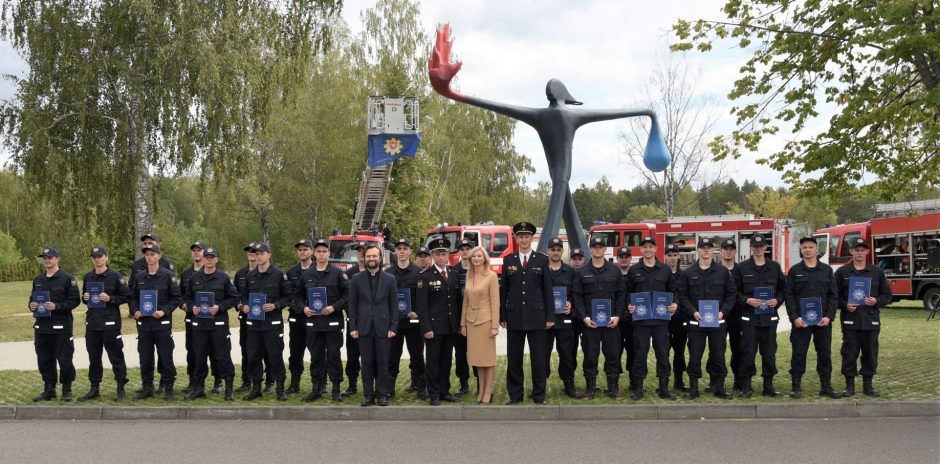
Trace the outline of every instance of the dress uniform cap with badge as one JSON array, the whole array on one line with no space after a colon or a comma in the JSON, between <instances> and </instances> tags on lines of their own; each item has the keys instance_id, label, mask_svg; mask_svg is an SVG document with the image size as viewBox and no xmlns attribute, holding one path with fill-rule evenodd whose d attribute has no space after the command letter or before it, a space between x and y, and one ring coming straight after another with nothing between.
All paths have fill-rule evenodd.
<instances>
[{"instance_id":1,"label":"dress uniform cap with badge","mask_svg":"<svg viewBox=\"0 0 940 464\"><path fill-rule=\"evenodd\" d=\"M536 232L536 228L534 224L526 222L521 222L513 225L513 234L516 235L523 234L527 234L534 235Z\"/></svg>"},{"instance_id":2,"label":"dress uniform cap with badge","mask_svg":"<svg viewBox=\"0 0 940 464\"><path fill-rule=\"evenodd\" d=\"M429 247L432 252L440 250L449 251L451 243L448 239L444 238L438 238L433 240L429 243Z\"/></svg>"}]
</instances>

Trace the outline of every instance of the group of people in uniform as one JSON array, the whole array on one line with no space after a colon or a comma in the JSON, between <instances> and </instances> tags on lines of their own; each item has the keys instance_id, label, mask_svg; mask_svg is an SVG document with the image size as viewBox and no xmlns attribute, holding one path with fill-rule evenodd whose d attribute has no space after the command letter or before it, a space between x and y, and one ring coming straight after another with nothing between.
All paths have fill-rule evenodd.
<instances>
[{"instance_id":1,"label":"group of people in uniform","mask_svg":"<svg viewBox=\"0 0 940 464\"><path fill-rule=\"evenodd\" d=\"M699 398L703 358L707 349L708 393L728 400L726 349L730 345L733 388L742 397L752 397L757 353L761 356L762 395L772 397L781 395L775 388L779 307L784 304L791 328L790 396L799 399L810 341L815 349L821 396L854 397L856 376L862 374L864 395L879 396L872 383L877 367L880 311L893 298L882 270L868 262L869 245L862 238L851 243L852 261L836 270L819 261L816 241L810 237L800 238L801 260L786 272L766 255L768 242L759 234L750 239L750 259L736 263L736 241L700 238L695 263L680 271L678 247L666 243L661 263L655 236L642 237L636 264L628 247L618 248L616 264L605 257L607 244L601 236L589 240L589 260L580 248L571 249L569 263L563 263L564 241L552 237L545 255L531 249L536 226L524 221L512 227L517 250L503 260L497 288L492 282L466 295L468 271L488 268L488 256L473 241L437 238L415 250L407 237L393 242L391 263L383 263L383 249L367 242L356 243L358 262L344 271L331 264L329 241L301 239L294 246L299 261L285 272L271 262L271 245L258 242L244 246L247 264L231 278L220 269L218 249L197 241L190 246L192 262L177 278L174 266L163 256L155 233L140 237L143 257L133 263L129 280L108 266L107 248L98 245L90 250L92 268L83 278L81 291L75 277L59 267L59 251L51 246L41 252L45 270L33 280L29 309L34 313L35 349L44 389L33 401L54 400L58 383L62 383L61 400L70 402L75 378L72 311L84 302L90 388L78 401L100 397L103 352L107 352L117 386L116 399L123 400L128 379L123 350L121 305L136 324L141 386L132 397L143 400L159 394L175 400L173 313L180 309L184 317L187 379L184 400L206 397L209 373L215 379L211 391L231 401L238 391L247 402L273 392L279 401L299 392L309 351L312 389L302 400L310 403L327 396L335 403L358 393L361 373L363 405L387 405L394 396L404 348L409 352L410 384L404 391L434 405L458 401L469 392L471 371L477 378L477 403L488 404L492 396L496 336L501 328L506 331L508 405L525 400L524 349L529 349L529 398L536 404L545 403L553 350L558 355L557 374L568 397L592 400L599 392L621 401L620 378L626 370L632 400L644 398L650 346L655 354L656 396L674 401L677 391L689 398ZM672 293L668 319L637 319L630 295L639 292ZM839 322L842 329L842 371L846 386L840 394L832 387L832 326ZM234 388L235 367L231 354L230 310L239 319L241 386ZM861 304L849 304L849 284L853 277L870 279L870 291ZM819 298L822 316L815 326L804 321L800 303L805 298ZM699 301L718 302L718 327L704 327ZM592 320L595 301L611 301L609 318ZM575 379L580 345L584 390L577 391ZM602 353L606 390L598 388L599 360ZM309 291L325 291L323 305L310 302ZM462 260L450 266L449 252L455 245ZM284 361L284 325L289 335L287 365ZM451 388L452 363L460 385ZM345 343L347 358L344 370L340 352ZM755 292L772 288L770 298ZM161 378L154 388L154 368Z\"/></svg>"}]
</instances>

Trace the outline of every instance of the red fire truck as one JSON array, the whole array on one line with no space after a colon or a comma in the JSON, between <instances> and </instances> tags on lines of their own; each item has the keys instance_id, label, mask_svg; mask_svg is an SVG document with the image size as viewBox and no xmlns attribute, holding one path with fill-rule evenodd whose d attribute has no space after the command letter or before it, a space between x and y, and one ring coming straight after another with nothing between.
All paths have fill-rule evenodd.
<instances>
[{"instance_id":1,"label":"red fire truck","mask_svg":"<svg viewBox=\"0 0 940 464\"><path fill-rule=\"evenodd\" d=\"M895 299L918 299L923 301L925 309L933 310L940 306L940 199L932 200L875 205L873 218L868 222L834 226L817 230L814 235L819 246L821 260L835 268L849 263L851 259L849 242L861 237L868 242L871 252L868 256L870 262L879 266L884 270Z\"/></svg>"},{"instance_id":2,"label":"red fire truck","mask_svg":"<svg viewBox=\"0 0 940 464\"><path fill-rule=\"evenodd\" d=\"M383 237L380 235L376 236L370 233L358 233L354 235L334 235L330 237L330 262L335 266L343 270L347 269L350 266L354 266L358 264L355 246L357 242L362 241L370 243L374 243L381 248L383 244ZM383 254L385 257L385 262L388 263L388 252L383 249Z\"/></svg>"},{"instance_id":3,"label":"red fire truck","mask_svg":"<svg viewBox=\"0 0 940 464\"><path fill-rule=\"evenodd\" d=\"M512 228L507 225L495 225L491 221L474 225L449 225L444 223L430 229L425 242L426 247L431 240L441 237L447 238L451 245L449 259L451 265L455 265L461 260L456 248L457 244L461 239L471 240L475 243L483 246L489 252L491 269L498 273L501 273L503 258L515 252L517 246L512 239Z\"/></svg>"}]
</instances>

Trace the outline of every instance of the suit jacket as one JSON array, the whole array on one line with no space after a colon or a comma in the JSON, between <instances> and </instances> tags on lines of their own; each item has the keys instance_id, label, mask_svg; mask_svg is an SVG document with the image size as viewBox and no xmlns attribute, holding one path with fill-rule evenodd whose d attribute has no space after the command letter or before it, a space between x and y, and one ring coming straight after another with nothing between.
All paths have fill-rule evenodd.
<instances>
[{"instance_id":1,"label":"suit jacket","mask_svg":"<svg viewBox=\"0 0 940 464\"><path fill-rule=\"evenodd\" d=\"M501 322L506 322L508 330L545 330L545 325L548 320L554 322L554 300L551 276L549 266L548 257L541 253L533 251L524 269L517 253L504 258L502 275L500 280Z\"/></svg>"},{"instance_id":2,"label":"suit jacket","mask_svg":"<svg viewBox=\"0 0 940 464\"><path fill-rule=\"evenodd\" d=\"M415 309L419 317L421 333L427 333L433 331L435 335L457 334L459 330L461 291L459 280L459 272L451 268L445 269L447 276L446 282L437 267L433 265L427 269L420 272L417 284Z\"/></svg>"},{"instance_id":3,"label":"suit jacket","mask_svg":"<svg viewBox=\"0 0 940 464\"><path fill-rule=\"evenodd\" d=\"M374 327L376 337L386 338L389 331L396 332L399 317L396 282L394 276L380 271L375 275L378 280L375 291L373 293L371 282L372 277L369 271L358 272L350 281L349 296L349 319L350 331L358 331L360 336L371 336Z\"/></svg>"},{"instance_id":4,"label":"suit jacket","mask_svg":"<svg viewBox=\"0 0 940 464\"><path fill-rule=\"evenodd\" d=\"M462 327L479 325L489 323L490 328L498 328L499 320L499 287L498 278L495 272L491 271L485 275L477 277L475 282L467 281L464 294L461 321Z\"/></svg>"}]
</instances>

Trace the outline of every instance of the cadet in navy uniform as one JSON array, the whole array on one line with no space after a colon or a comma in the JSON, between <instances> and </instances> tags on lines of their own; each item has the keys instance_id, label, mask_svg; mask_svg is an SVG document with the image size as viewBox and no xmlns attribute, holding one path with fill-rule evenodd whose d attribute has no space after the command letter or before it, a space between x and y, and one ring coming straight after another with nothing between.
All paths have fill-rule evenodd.
<instances>
[{"instance_id":1,"label":"cadet in navy uniform","mask_svg":"<svg viewBox=\"0 0 940 464\"><path fill-rule=\"evenodd\" d=\"M288 348L288 370L291 375L290 383L286 390L286 394L298 393L300 389L300 384L304 369L304 353L307 349L305 321L306 317L303 313L303 306L297 307L292 303L288 316L289 341ZM299 262L286 271L293 295L302 284L300 281L302 274L312 266L313 244L309 239L300 239L294 246ZM325 381L319 385L323 390L319 394L325 393Z\"/></svg>"},{"instance_id":2,"label":"cadet in navy uniform","mask_svg":"<svg viewBox=\"0 0 940 464\"><path fill-rule=\"evenodd\" d=\"M158 245L151 243L141 248L148 267L137 273L131 285L130 314L136 321L138 333L138 351L140 358L140 368L142 387L134 397L138 400L154 396L153 380L154 376L154 350L157 355L157 369L160 374L160 388L164 390L166 401L175 400L173 389L176 375L176 370L173 359L174 342L172 338L172 311L182 304L182 296L173 271L161 266L161 251ZM142 316L141 310L140 292L144 290L157 290L157 301L155 311L152 316Z\"/></svg>"},{"instance_id":3,"label":"cadet in navy uniform","mask_svg":"<svg viewBox=\"0 0 940 464\"><path fill-rule=\"evenodd\" d=\"M63 384L61 401L72 401L71 385L75 378L75 370L72 359L74 353L72 311L79 303L79 294L75 277L67 272L59 268L59 251L55 248L48 247L39 255L43 260L45 271L33 279L32 292L48 291L49 301L44 304L46 310L50 313L50 317L36 317L34 323L35 348L39 370L44 382L44 391L32 401L45 401L56 398L56 377ZM30 296L29 310L35 312L38 306ZM57 376L56 366L57 362L59 371Z\"/></svg>"},{"instance_id":4,"label":"cadet in navy uniform","mask_svg":"<svg viewBox=\"0 0 940 464\"><path fill-rule=\"evenodd\" d=\"M500 284L501 326L507 329L507 386L509 397L508 405L523 402L524 390L523 353L525 344L528 339L532 380L531 397L536 404L544 403L546 386L545 360L546 344L546 331L554 327L554 302L548 257L531 249L532 238L537 229L532 223L520 222L512 228L520 252L507 256L504 260Z\"/></svg>"},{"instance_id":5,"label":"cadet in navy uniform","mask_svg":"<svg viewBox=\"0 0 940 464\"><path fill-rule=\"evenodd\" d=\"M343 397L348 397L357 394L357 384L359 375L361 368L360 357L361 355L359 347L358 340L352 338L349 332L348 313L347 314L347 332L345 336L347 361L346 360L345 372L348 382L347 389L342 394ZM365 270L364 256L364 252L366 245L366 241L360 241L355 244L355 248L358 263L347 268L345 273L349 281L358 273Z\"/></svg>"},{"instance_id":6,"label":"cadet in navy uniform","mask_svg":"<svg viewBox=\"0 0 940 464\"><path fill-rule=\"evenodd\" d=\"M634 344L634 335L635 331L632 319L632 314L625 310L619 324L621 339L621 349L620 358L626 352L625 366L625 370L629 378L629 387L630 391L634 391L638 388L643 388L637 385L637 378L634 374L634 367L636 363L636 356ZM632 265L632 253L629 247L624 246L617 249L617 264L623 281L624 289L628 284L629 270ZM624 293L625 304L629 304L629 293Z\"/></svg>"},{"instance_id":7,"label":"cadet in navy uniform","mask_svg":"<svg viewBox=\"0 0 940 464\"><path fill-rule=\"evenodd\" d=\"M569 265L561 261L564 243L560 238L556 237L550 240L548 250L549 264L548 268L552 281L552 287L565 287L567 297L561 314L554 314L554 327L547 331L545 366L546 374L550 371L551 356L553 344L559 355L558 373L563 382L565 394L573 399L578 397L575 385L574 378L577 349L573 326L576 319L571 301L574 291L577 271Z\"/></svg>"},{"instance_id":8,"label":"cadet in navy uniform","mask_svg":"<svg viewBox=\"0 0 940 464\"><path fill-rule=\"evenodd\" d=\"M790 340L792 349L790 373L792 385L790 394L791 398L800 398L802 394L801 387L801 380L806 368L806 355L811 338L817 354L816 369L820 379L820 395L837 398L841 396L831 388L832 363L831 356L831 331L832 323L835 319L838 302L838 289L832 269L824 263L818 261L818 245L813 237L802 237L799 242L803 260L791 267L787 274L785 290L785 302L788 315L793 327L790 333ZM809 326L803 321L800 305L800 299L817 297L821 299L823 314L818 326Z\"/></svg>"},{"instance_id":9,"label":"cadet in navy uniform","mask_svg":"<svg viewBox=\"0 0 940 464\"><path fill-rule=\"evenodd\" d=\"M242 399L249 401L261 397L262 369L261 361L263 356L271 368L276 384L276 396L279 401L286 401L287 397L284 385L286 375L283 359L284 342L283 337L283 309L290 304L291 293L290 284L282 270L270 262L271 250L267 243L257 243L254 249L257 261L257 267L247 275L247 298L253 293L262 293L267 296L263 308L265 320L247 320L248 334L247 348L249 359L249 370L253 389ZM242 313L247 314L250 308L243 305ZM247 299L241 302L247 303Z\"/></svg>"},{"instance_id":10,"label":"cadet in navy uniform","mask_svg":"<svg viewBox=\"0 0 940 464\"><path fill-rule=\"evenodd\" d=\"M621 339L619 324L626 306L625 301L625 284L617 266L605 259L606 242L600 237L594 237L590 242L591 261L578 269L579 274L576 280L573 298L576 315L584 323L583 344L584 357L582 368L586 383L584 398L590 400L596 395L596 378L598 374L598 359L602 348L605 360L604 369L607 379L607 394L614 399L623 400L619 387ZM607 327L598 327L592 317L592 300L602 300L607 298L611 303L610 320Z\"/></svg>"},{"instance_id":11,"label":"cadet in navy uniform","mask_svg":"<svg viewBox=\"0 0 940 464\"><path fill-rule=\"evenodd\" d=\"M785 285L785 277L779 264L766 258L767 240L762 236L756 235L750 239L751 257L747 260L738 264L732 273L736 282L738 303L742 334L741 343L741 364L738 371L741 378L740 383L742 396L749 398L753 393L752 377L756 374L755 357L759 348L762 359L763 396L774 397L781 395L774 388L773 379L777 372L776 365L776 332L778 321L777 308L783 300ZM754 292L757 287L767 287L773 289L774 298L765 301L755 298ZM755 310L763 303L770 308L770 314L755 314Z\"/></svg>"},{"instance_id":12,"label":"cadet in navy uniform","mask_svg":"<svg viewBox=\"0 0 940 464\"><path fill-rule=\"evenodd\" d=\"M347 274L329 263L330 253L329 242L321 238L313 243L314 263L304 271L294 287L292 308L296 308L294 316L300 319L304 325L306 345L311 357L310 371L313 389L302 401L309 402L317 400L325 393L327 375L332 385L332 401L343 401L340 390L343 377L341 350L343 344L344 310L347 306L348 296ZM326 296L325 306L321 308L311 307L307 297L308 288L325 288Z\"/></svg>"},{"instance_id":13,"label":"cadet in navy uniform","mask_svg":"<svg viewBox=\"0 0 940 464\"><path fill-rule=\"evenodd\" d=\"M470 369L467 357L467 338L463 336L459 336L456 340L454 349L455 353L455 368L456 374L460 383L460 387L457 393L460 397L469 393L469 383ZM471 265L470 260L470 251L477 245L474 241L467 239L461 239L457 245L457 250L460 257L460 261L452 267L458 271L461 291L463 294L466 284L466 276ZM473 373L476 378L477 372L474 366Z\"/></svg>"},{"instance_id":14,"label":"cadet in navy uniform","mask_svg":"<svg viewBox=\"0 0 940 464\"><path fill-rule=\"evenodd\" d=\"M687 321L683 311L677 310L673 315L669 324L670 346L673 353L672 367L674 380L673 387L678 391L687 392L683 377L686 371L686 367L687 325ZM673 289L677 290L681 273L679 267L680 254L677 245L668 242L664 251L664 262L670 269Z\"/></svg>"},{"instance_id":15,"label":"cadet in navy uniform","mask_svg":"<svg viewBox=\"0 0 940 464\"><path fill-rule=\"evenodd\" d=\"M192 392L195 366L195 352L193 346L193 340L194 334L191 326L193 321L192 308L187 305L192 298L190 280L194 274L202 269L203 263L203 253L205 246L202 242L196 241L190 247L193 264L181 272L179 285L184 302L182 308L185 314L185 341L187 374L190 381L184 392L188 395ZM222 379L214 362L214 357L210 351L210 360L211 372L214 378L213 393L221 393Z\"/></svg>"},{"instance_id":16,"label":"cadet in navy uniform","mask_svg":"<svg viewBox=\"0 0 940 464\"><path fill-rule=\"evenodd\" d=\"M349 283L349 305L350 335L359 342L362 365L362 374L364 399L360 405L367 406L377 403L380 407L388 405L390 379L388 372L390 340L396 336L399 316L396 284L393 276L382 271L382 249L375 245L370 245L363 251L367 270L356 274Z\"/></svg>"},{"instance_id":17,"label":"cadet in navy uniform","mask_svg":"<svg viewBox=\"0 0 940 464\"><path fill-rule=\"evenodd\" d=\"M241 359L240 363L241 367L241 375L242 385L238 387L235 391L239 393L244 393L250 390L251 386L250 376L248 370L249 359L247 349L247 317L242 311L246 306L240 302L247 301L247 274L256 268L256 256L254 250L256 243L252 242L242 249L246 254L247 265L238 270L234 277L234 283L239 293L240 301L237 307L237 317L239 321L239 339ZM271 373L271 366L264 362L264 370L267 375L268 383L273 386L273 376ZM262 352L262 363L265 358Z\"/></svg>"},{"instance_id":18,"label":"cadet in navy uniform","mask_svg":"<svg viewBox=\"0 0 940 464\"><path fill-rule=\"evenodd\" d=\"M731 353L730 362L733 375L733 389L739 391L742 389L741 381L744 379L739 373L739 368L741 361L743 351L741 348L742 327L740 318L742 309L736 298L734 307L726 318L726 328L728 332L728 346ZM732 273L736 267L736 262L737 252L735 239L729 238L722 240L720 248L720 263L724 266ZM710 384L706 391L713 392L714 385Z\"/></svg>"},{"instance_id":19,"label":"cadet in navy uniform","mask_svg":"<svg viewBox=\"0 0 940 464\"><path fill-rule=\"evenodd\" d=\"M713 396L724 399L732 399L731 394L725 391L724 380L728 371L725 363L726 333L725 319L736 303L737 294L732 275L728 269L712 259L714 250L713 241L707 238L701 238L697 244L698 260L685 270L680 277L678 291L681 309L688 316L689 356L688 371L690 379L690 387L686 397L693 399L699 397L698 380L702 377L701 363L707 341L709 352L707 370L714 388ZM701 328L699 324L703 317L699 312L699 304L700 300L715 300L719 302L718 314L719 328Z\"/></svg>"},{"instance_id":20,"label":"cadet in navy uniform","mask_svg":"<svg viewBox=\"0 0 940 464\"><path fill-rule=\"evenodd\" d=\"M102 283L102 292L95 297L105 304L104 308L88 308L86 315L86 347L89 357L89 370L88 375L91 387L88 393L77 400L86 401L99 397L100 393L99 388L103 375L102 356L105 350L111 364L117 386L117 401L125 399L125 386L128 381L122 341L120 305L125 304L130 296L130 290L124 277L118 272L109 267L107 251L103 246L92 247L90 254L94 269L85 274L83 281L82 299L87 304L92 300L92 296L88 291L88 283Z\"/></svg>"},{"instance_id":21,"label":"cadet in navy uniform","mask_svg":"<svg viewBox=\"0 0 940 464\"><path fill-rule=\"evenodd\" d=\"M416 259L415 263L419 268L421 270L425 270L431 266L431 258L430 251L427 247L423 246L419 246L416 253Z\"/></svg>"},{"instance_id":22,"label":"cadet in navy uniform","mask_svg":"<svg viewBox=\"0 0 940 464\"><path fill-rule=\"evenodd\" d=\"M193 390L184 398L188 400L206 397L204 384L208 371L207 359L211 358L213 366L218 367L218 377L224 379L225 401L233 401L234 366L231 357L231 348L228 311L236 306L239 300L239 293L227 275L218 268L219 254L217 249L208 245L203 252L204 266L198 271L193 273L188 284L191 290L188 302L193 314L192 326L194 331L193 344L195 359ZM200 308L196 297L199 292L208 292L213 294L214 305L208 308ZM209 317L202 312L207 310Z\"/></svg>"},{"instance_id":23,"label":"cadet in navy uniform","mask_svg":"<svg viewBox=\"0 0 940 464\"><path fill-rule=\"evenodd\" d=\"M439 238L430 242L429 247L432 253L433 263L430 267L420 273L417 285L415 307L425 342L428 391L431 405L440 405L441 401L456 402L456 398L450 394L450 374L455 339L460 336L459 331L462 303L459 282L459 273L448 266L450 243L446 238Z\"/></svg>"},{"instance_id":24,"label":"cadet in navy uniform","mask_svg":"<svg viewBox=\"0 0 940 464\"><path fill-rule=\"evenodd\" d=\"M839 305L841 313L843 339L841 349L842 365L841 370L846 382L846 388L841 396L850 397L855 396L855 378L859 374L857 360L861 352L861 374L863 378L863 395L875 397L881 396L873 387L873 378L876 373L878 354L878 339L880 332L880 308L890 304L892 300L892 293L888 282L882 269L867 262L868 244L865 239L860 238L850 241L852 262L841 267L834 273L839 291ZM864 297L864 305L848 304L850 277L869 278L871 283L870 293Z\"/></svg>"},{"instance_id":25,"label":"cadet in navy uniform","mask_svg":"<svg viewBox=\"0 0 940 464\"><path fill-rule=\"evenodd\" d=\"M384 270L396 278L397 288L409 290L412 307L408 313L400 315L398 326L398 335L391 340L389 371L391 382L389 392L393 397L395 393L394 387L400 370L400 362L405 344L409 353L409 363L412 389L417 392L419 399L427 400L426 376L420 322L414 307L416 299L417 281L421 270L410 261L411 251L411 242L405 237L398 239L393 246L397 261Z\"/></svg>"},{"instance_id":26,"label":"cadet in navy uniform","mask_svg":"<svg viewBox=\"0 0 940 464\"><path fill-rule=\"evenodd\" d=\"M132 262L128 285L132 287L137 274L147 269L148 265L144 257ZM150 233L140 236L141 247L151 244L155 244L158 248L160 246L158 238L155 233ZM175 277L176 268L167 258L160 256L159 266L173 272Z\"/></svg>"},{"instance_id":27,"label":"cadet in navy uniform","mask_svg":"<svg viewBox=\"0 0 940 464\"><path fill-rule=\"evenodd\" d=\"M635 378L632 382L631 396L635 400L640 400L644 393L643 384L648 372L647 357L652 339L656 362L656 372L659 387L657 391L658 396L663 399L675 400L676 398L669 390L670 365L669 360L670 337L668 328L670 320L652 318L648 320L634 321L634 350L636 356L632 374ZM665 264L656 260L656 240L651 236L644 236L640 242L642 260L629 268L627 283L627 295L636 292L675 292L671 269ZM675 299L667 309L671 316L679 309ZM635 314L635 308L631 303L628 308L629 314Z\"/></svg>"}]
</instances>

